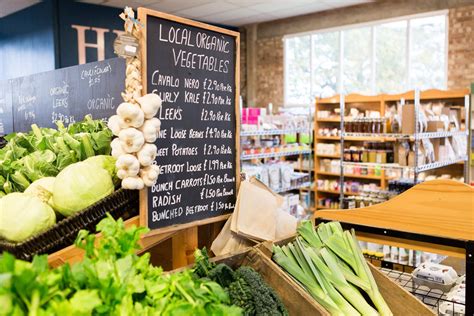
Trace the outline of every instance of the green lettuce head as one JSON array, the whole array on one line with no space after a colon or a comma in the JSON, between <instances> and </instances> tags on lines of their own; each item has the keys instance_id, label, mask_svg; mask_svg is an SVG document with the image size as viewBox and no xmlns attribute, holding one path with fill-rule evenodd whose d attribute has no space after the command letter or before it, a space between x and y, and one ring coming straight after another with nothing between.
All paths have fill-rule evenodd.
<instances>
[{"instance_id":1,"label":"green lettuce head","mask_svg":"<svg viewBox=\"0 0 474 316\"><path fill-rule=\"evenodd\" d=\"M58 212L65 216L69 216L86 208L109 195L114 191L114 186L109 172L96 164L83 162L79 162L68 166L59 173L54 183L52 200L54 209Z\"/></svg>"},{"instance_id":2,"label":"green lettuce head","mask_svg":"<svg viewBox=\"0 0 474 316\"><path fill-rule=\"evenodd\" d=\"M45 231L54 225L56 221L56 217L52 208L35 196L23 193L12 193L3 197L0 201L0 236L10 241L17 242L21 242L38 233Z\"/></svg>"}]
</instances>

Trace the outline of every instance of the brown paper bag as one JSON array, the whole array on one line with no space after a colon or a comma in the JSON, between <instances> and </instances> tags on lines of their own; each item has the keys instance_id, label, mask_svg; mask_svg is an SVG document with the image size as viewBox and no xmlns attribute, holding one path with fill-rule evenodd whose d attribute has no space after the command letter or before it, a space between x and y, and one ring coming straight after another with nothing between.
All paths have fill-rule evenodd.
<instances>
[{"instance_id":1,"label":"brown paper bag","mask_svg":"<svg viewBox=\"0 0 474 316\"><path fill-rule=\"evenodd\" d=\"M243 238L234 233L230 229L230 227L233 215L227 220L227 221L223 228L217 237L213 242L211 246L211 251L217 256L218 256L238 251L244 249L253 245L254 243Z\"/></svg>"}]
</instances>

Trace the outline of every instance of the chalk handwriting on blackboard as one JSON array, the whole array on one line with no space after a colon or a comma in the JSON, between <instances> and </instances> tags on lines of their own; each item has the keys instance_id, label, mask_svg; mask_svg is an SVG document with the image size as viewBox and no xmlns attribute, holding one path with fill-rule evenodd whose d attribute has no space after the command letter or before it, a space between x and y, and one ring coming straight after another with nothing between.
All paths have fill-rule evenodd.
<instances>
[{"instance_id":1,"label":"chalk handwriting on blackboard","mask_svg":"<svg viewBox=\"0 0 474 316\"><path fill-rule=\"evenodd\" d=\"M162 122L159 136L156 142L158 148L156 162L160 170L160 175L156 184L148 190L148 226L153 229L204 219L232 212L235 205L236 193L236 123L235 110L236 72L235 37L213 31L148 15L146 28L147 74L147 92L157 93L163 99L163 104L157 116Z\"/></svg>"}]
</instances>

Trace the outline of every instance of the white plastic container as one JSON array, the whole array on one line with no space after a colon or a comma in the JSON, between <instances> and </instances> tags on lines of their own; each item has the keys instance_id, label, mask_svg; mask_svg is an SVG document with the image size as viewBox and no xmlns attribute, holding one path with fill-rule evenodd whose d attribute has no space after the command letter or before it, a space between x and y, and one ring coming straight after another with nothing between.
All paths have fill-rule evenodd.
<instances>
[{"instance_id":1,"label":"white plastic container","mask_svg":"<svg viewBox=\"0 0 474 316\"><path fill-rule=\"evenodd\" d=\"M444 265L429 262L425 262L418 266L412 273L415 284L422 285L429 287L433 289L439 289L447 293L455 284L458 278L456 271L452 267Z\"/></svg>"}]
</instances>

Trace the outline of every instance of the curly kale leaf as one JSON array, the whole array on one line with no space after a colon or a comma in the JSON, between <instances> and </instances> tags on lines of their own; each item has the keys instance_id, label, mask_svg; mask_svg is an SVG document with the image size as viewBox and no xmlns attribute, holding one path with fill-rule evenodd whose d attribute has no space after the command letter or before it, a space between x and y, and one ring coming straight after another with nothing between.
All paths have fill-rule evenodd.
<instances>
[{"instance_id":1,"label":"curly kale leaf","mask_svg":"<svg viewBox=\"0 0 474 316\"><path fill-rule=\"evenodd\" d=\"M248 287L254 301L255 307L255 315L289 315L285 307L276 293L265 283L260 274L250 267L244 266L238 268L235 273L238 279L244 280Z\"/></svg>"}]
</instances>

